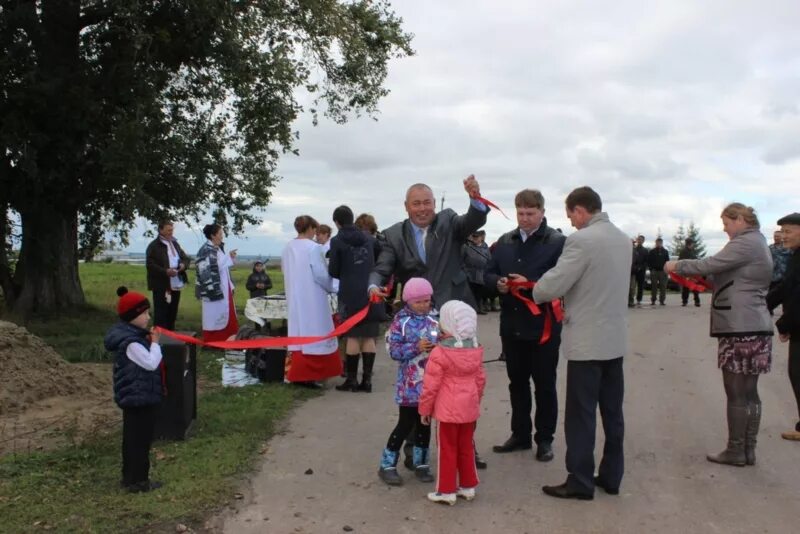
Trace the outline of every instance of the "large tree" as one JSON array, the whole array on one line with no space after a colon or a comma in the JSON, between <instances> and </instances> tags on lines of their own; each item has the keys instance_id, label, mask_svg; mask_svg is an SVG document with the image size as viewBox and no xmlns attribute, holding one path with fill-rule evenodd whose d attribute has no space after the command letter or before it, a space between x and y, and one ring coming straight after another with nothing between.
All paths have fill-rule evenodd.
<instances>
[{"instance_id":1,"label":"large tree","mask_svg":"<svg viewBox=\"0 0 800 534\"><path fill-rule=\"evenodd\" d=\"M344 123L351 114L375 114L378 101L388 92L383 86L389 59L411 54L411 36L402 30L401 21L384 1L290 0L0 0L0 206L5 236L8 222L18 220L22 228L19 260L12 270L6 254L0 254L0 279L7 306L21 313L58 311L85 302L77 270L79 232L89 247L110 228L124 235L139 216L154 220L165 215L191 221L213 206L225 215L235 232L258 220L255 211L268 205L277 159L286 151L295 151L293 121L304 110L298 98L309 95L310 111Z\"/></svg>"}]
</instances>

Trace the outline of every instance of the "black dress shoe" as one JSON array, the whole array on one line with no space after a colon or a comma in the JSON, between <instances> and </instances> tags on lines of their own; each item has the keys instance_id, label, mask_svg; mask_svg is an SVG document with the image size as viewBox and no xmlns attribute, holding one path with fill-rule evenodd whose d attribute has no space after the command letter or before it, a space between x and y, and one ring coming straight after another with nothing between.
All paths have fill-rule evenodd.
<instances>
[{"instance_id":1,"label":"black dress shoe","mask_svg":"<svg viewBox=\"0 0 800 534\"><path fill-rule=\"evenodd\" d=\"M532 448L532 440L523 440L513 435L501 445L492 446L495 453L506 453L518 450L528 450Z\"/></svg>"},{"instance_id":2,"label":"black dress shoe","mask_svg":"<svg viewBox=\"0 0 800 534\"><path fill-rule=\"evenodd\" d=\"M610 487L599 477L594 477L594 482L596 486L604 490L607 494L612 495L619 495L619 488L614 488Z\"/></svg>"},{"instance_id":3,"label":"black dress shoe","mask_svg":"<svg viewBox=\"0 0 800 534\"><path fill-rule=\"evenodd\" d=\"M540 443L537 447L536 455L536 459L541 462L548 462L554 459L554 454L551 443Z\"/></svg>"},{"instance_id":4,"label":"black dress shoe","mask_svg":"<svg viewBox=\"0 0 800 534\"><path fill-rule=\"evenodd\" d=\"M485 469L489 466L488 465L485 461L482 460L476 450L475 455L475 460L476 468L479 469Z\"/></svg>"},{"instance_id":5,"label":"black dress shoe","mask_svg":"<svg viewBox=\"0 0 800 534\"><path fill-rule=\"evenodd\" d=\"M557 486L543 486L542 490L546 495L558 498L567 499L589 500L593 500L593 494L578 492L568 489L566 482Z\"/></svg>"}]
</instances>

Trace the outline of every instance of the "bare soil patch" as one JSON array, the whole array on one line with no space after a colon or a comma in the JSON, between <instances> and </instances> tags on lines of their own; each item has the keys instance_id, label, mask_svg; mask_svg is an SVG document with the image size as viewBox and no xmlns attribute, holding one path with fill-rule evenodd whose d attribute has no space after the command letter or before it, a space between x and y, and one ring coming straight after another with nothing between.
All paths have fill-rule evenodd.
<instances>
[{"instance_id":1,"label":"bare soil patch","mask_svg":"<svg viewBox=\"0 0 800 534\"><path fill-rule=\"evenodd\" d=\"M30 452L78 442L85 436L113 429L120 418L119 410L114 406L111 390L111 367L107 364L72 364L65 361L55 350L25 328L6 321L0 321L0 455L15 452Z\"/></svg>"}]
</instances>

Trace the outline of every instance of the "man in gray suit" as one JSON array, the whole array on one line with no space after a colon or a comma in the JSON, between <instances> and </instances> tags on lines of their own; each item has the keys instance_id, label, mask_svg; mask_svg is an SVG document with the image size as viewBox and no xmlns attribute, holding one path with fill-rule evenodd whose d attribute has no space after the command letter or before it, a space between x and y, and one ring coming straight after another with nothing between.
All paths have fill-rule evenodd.
<instances>
[{"instance_id":1,"label":"man in gray suit","mask_svg":"<svg viewBox=\"0 0 800 534\"><path fill-rule=\"evenodd\" d=\"M533 298L538 303L544 303L563 296L565 311L561 348L568 361L565 423L567 480L559 486L543 486L544 493L554 497L593 500L595 485L600 487L610 494L618 494L624 468L623 451L624 422L622 409L624 392L623 357L627 349L627 311L626 302L632 253L629 238L612 223L603 211L600 196L589 187L579 187L566 197L566 213L572 224L578 231L567 237L563 251L556 265L541 277L533 290ZM594 454L597 407L599 403L605 437L605 443L598 476L594 478Z\"/></svg>"},{"instance_id":2,"label":"man in gray suit","mask_svg":"<svg viewBox=\"0 0 800 534\"><path fill-rule=\"evenodd\" d=\"M470 235L485 224L488 210L484 204L471 198L470 207L465 215L457 215L451 208L435 213L435 199L431 188L423 183L413 184L407 191L405 203L408 219L395 224L384 231L379 255L369 281L371 292L386 296L379 288L386 284L391 275L395 275L395 283L404 283L412 277L423 277L430 282L434 290L434 305L439 309L446 301L458 299L477 307L464 271L461 254L462 246ZM464 182L464 189L471 197L479 195L479 183L471 174Z\"/></svg>"}]
</instances>

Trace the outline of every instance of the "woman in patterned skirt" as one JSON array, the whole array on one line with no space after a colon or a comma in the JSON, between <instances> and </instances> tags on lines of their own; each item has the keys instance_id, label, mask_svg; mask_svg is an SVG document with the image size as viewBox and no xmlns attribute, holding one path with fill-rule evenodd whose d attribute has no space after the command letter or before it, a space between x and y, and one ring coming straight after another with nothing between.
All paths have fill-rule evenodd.
<instances>
[{"instance_id":1,"label":"woman in patterned skirt","mask_svg":"<svg viewBox=\"0 0 800 534\"><path fill-rule=\"evenodd\" d=\"M755 465L755 448L761 413L761 404L757 389L759 375L770 371L771 363L773 325L766 304L766 296L772 273L772 261L765 237L759 231L759 222L754 209L736 202L727 206L721 214L724 229L730 240L720 252L705 259L670 261L665 266L665 272L675 272L681 275L704 275L710 277L713 286L710 335L718 338L718 366L722 370L724 386L727 398L728 447L719 454L706 456L710 462L739 466Z\"/></svg>"}]
</instances>

